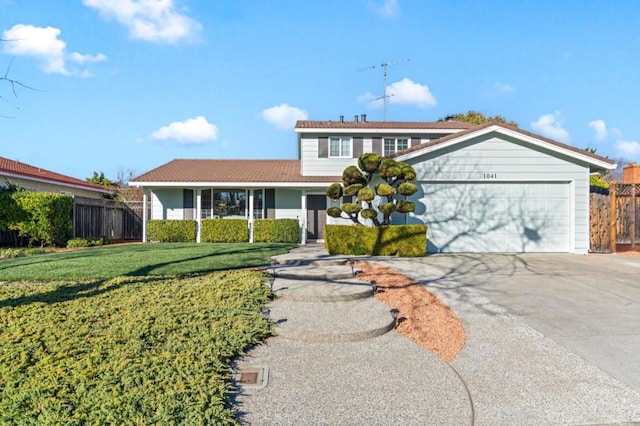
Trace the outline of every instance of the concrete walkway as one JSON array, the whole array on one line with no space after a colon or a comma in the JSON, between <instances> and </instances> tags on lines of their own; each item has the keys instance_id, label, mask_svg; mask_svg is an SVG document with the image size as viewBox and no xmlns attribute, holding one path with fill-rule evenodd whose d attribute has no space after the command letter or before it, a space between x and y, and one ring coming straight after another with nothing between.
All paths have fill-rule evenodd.
<instances>
[{"instance_id":1,"label":"concrete walkway","mask_svg":"<svg viewBox=\"0 0 640 426\"><path fill-rule=\"evenodd\" d=\"M371 298L370 287L353 281L346 259L328 256L321 245L306 245L278 259L274 289L280 298L273 303L271 319L278 323L279 336L270 339L237 362L237 371L266 367L264 384L240 386L236 400L242 423L258 425L313 424L404 424L462 424L613 424L640 421L640 394L555 343L485 298L471 286L461 287L454 274L447 280L440 279L437 286L426 287L450 306L464 322L468 342L451 366L394 331L386 332L390 319L388 307ZM426 283L443 272L429 267L428 259L366 258L394 268L408 276Z\"/></svg>"}]
</instances>

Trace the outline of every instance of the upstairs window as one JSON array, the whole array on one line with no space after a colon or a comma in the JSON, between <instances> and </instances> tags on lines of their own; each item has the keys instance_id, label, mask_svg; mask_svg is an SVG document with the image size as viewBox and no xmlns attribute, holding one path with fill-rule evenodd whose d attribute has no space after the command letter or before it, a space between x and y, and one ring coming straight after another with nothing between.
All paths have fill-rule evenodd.
<instances>
[{"instance_id":1,"label":"upstairs window","mask_svg":"<svg viewBox=\"0 0 640 426\"><path fill-rule=\"evenodd\" d=\"M331 137L329 141L329 158L351 158L351 137Z\"/></svg>"},{"instance_id":2,"label":"upstairs window","mask_svg":"<svg viewBox=\"0 0 640 426\"><path fill-rule=\"evenodd\" d=\"M388 156L397 152L407 149L409 146L409 138L384 138L384 156Z\"/></svg>"}]
</instances>

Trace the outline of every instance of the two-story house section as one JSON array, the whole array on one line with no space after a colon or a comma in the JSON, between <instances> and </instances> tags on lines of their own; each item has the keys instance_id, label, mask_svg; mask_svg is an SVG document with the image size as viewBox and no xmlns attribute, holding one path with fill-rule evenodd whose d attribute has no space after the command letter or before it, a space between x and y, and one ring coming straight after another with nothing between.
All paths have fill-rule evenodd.
<instances>
[{"instance_id":1,"label":"two-story house section","mask_svg":"<svg viewBox=\"0 0 640 426\"><path fill-rule=\"evenodd\" d=\"M329 184L340 181L344 168L355 163L362 153L373 152L407 162L416 169L419 192L410 198L416 203L416 212L395 219L407 223L425 223L428 227L428 252L558 252L587 253L589 244L589 177L591 173L614 169L615 165L611 160L514 127L496 123L476 125L455 121L433 122L391 122L369 121L362 115L349 120L321 121L303 120L296 123L298 160L235 160L175 159L144 174L129 182L144 189L144 201L150 214L144 218L145 228L147 219L196 219L198 230L201 219L242 217L248 220L250 237L253 220L260 218L297 218L300 224L302 243L323 240L324 224L341 222L326 215L326 208L332 205L325 192Z\"/></svg>"}]
</instances>

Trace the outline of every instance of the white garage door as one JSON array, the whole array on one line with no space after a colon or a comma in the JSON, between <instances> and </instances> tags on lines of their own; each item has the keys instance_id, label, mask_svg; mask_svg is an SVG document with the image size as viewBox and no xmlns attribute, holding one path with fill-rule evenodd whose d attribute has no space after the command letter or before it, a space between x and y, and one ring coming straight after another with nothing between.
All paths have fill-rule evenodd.
<instances>
[{"instance_id":1,"label":"white garage door","mask_svg":"<svg viewBox=\"0 0 640 426\"><path fill-rule=\"evenodd\" d=\"M428 252L568 252L570 248L570 229L571 225L570 212L570 184L566 182L443 182L439 183L422 183L424 193L416 207L415 215L428 225Z\"/></svg>"}]
</instances>

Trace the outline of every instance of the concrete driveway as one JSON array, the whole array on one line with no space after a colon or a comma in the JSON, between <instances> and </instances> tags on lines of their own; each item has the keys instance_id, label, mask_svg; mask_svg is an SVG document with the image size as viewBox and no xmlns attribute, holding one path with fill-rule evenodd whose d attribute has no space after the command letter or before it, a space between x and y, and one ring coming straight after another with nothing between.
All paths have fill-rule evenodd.
<instances>
[{"instance_id":1,"label":"concrete driveway","mask_svg":"<svg viewBox=\"0 0 640 426\"><path fill-rule=\"evenodd\" d=\"M490 301L502 307L536 330L622 382L640 392L640 257L629 257L618 255L525 254L519 255L437 254L410 262L423 271L428 270L426 284L449 294L454 298L465 297L467 290L473 289Z\"/></svg>"}]
</instances>

